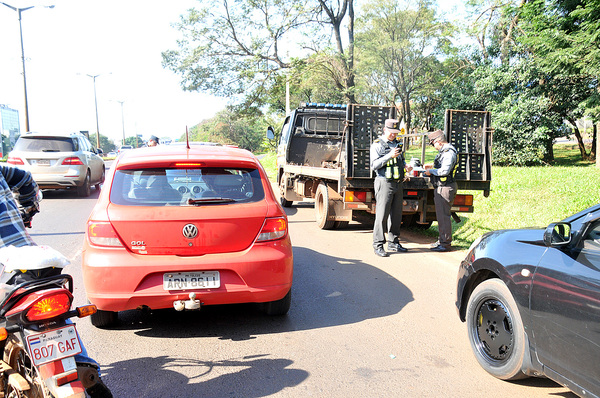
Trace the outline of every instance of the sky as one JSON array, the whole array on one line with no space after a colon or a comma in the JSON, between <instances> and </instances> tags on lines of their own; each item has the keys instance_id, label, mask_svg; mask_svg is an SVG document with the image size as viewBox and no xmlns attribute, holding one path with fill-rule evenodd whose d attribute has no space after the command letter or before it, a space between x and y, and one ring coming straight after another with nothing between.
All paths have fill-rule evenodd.
<instances>
[{"instance_id":1,"label":"sky","mask_svg":"<svg viewBox=\"0 0 600 398\"><path fill-rule=\"evenodd\" d=\"M51 1L0 0L16 8L35 7L21 12L22 23L30 130L47 132L88 130L91 134L96 134L96 117L94 95L94 79L87 75L100 75L95 79L99 132L113 140L121 140L124 132L126 138L140 133L145 139L152 135L177 138L185 132L186 126L191 127L212 116L227 105L227 100L195 92L185 92L181 89L179 76L161 66L161 52L177 48L178 31L171 25L178 21L180 16L196 4L197 0L57 0ZM0 103L19 111L22 133L25 129L24 95L18 13L0 3ZM54 5L54 8L45 8L41 4Z\"/></svg>"},{"instance_id":2,"label":"sky","mask_svg":"<svg viewBox=\"0 0 600 398\"><path fill-rule=\"evenodd\" d=\"M179 76L161 66L161 52L177 48L176 40L181 36L173 26L186 11L198 4L198 0L4 0L0 1L17 8L36 7L22 12L22 23L30 130L44 132L66 132L88 130L92 135L97 132L95 98L97 102L99 132L119 144L124 135L130 137L140 133L145 140L150 136L178 138L185 133L185 129L213 116L227 105L227 100L196 92L185 92L181 89ZM21 131L25 132L24 95L18 13L0 3L0 104L19 110ZM442 10L449 11L462 0L439 0ZM94 96L94 79L88 75L95 76L96 96ZM49 9L42 5L55 5Z\"/></svg>"}]
</instances>

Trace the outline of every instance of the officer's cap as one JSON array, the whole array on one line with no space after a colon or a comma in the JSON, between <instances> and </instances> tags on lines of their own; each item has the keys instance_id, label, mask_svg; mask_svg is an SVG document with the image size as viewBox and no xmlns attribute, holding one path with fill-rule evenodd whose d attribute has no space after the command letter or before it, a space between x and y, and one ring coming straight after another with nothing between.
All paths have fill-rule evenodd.
<instances>
[{"instance_id":1,"label":"officer's cap","mask_svg":"<svg viewBox=\"0 0 600 398\"><path fill-rule=\"evenodd\" d=\"M446 138L444 132L440 129L438 129L428 134L429 143L432 144L437 141L441 139L442 140L446 140Z\"/></svg>"},{"instance_id":2,"label":"officer's cap","mask_svg":"<svg viewBox=\"0 0 600 398\"><path fill-rule=\"evenodd\" d=\"M384 124L385 128L392 132L396 134L400 134L401 132L399 128L400 124L399 120L395 119L386 119Z\"/></svg>"}]
</instances>

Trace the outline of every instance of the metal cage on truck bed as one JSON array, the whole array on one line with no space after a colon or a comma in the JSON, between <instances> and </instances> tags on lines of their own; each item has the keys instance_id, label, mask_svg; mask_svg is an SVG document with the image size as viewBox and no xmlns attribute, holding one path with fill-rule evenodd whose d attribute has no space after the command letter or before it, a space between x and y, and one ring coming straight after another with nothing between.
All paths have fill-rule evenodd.
<instances>
[{"instance_id":1,"label":"metal cage on truck bed","mask_svg":"<svg viewBox=\"0 0 600 398\"><path fill-rule=\"evenodd\" d=\"M458 168L455 176L459 189L472 189L489 191L491 178L491 156L490 152L492 135L491 119L490 112L486 111L446 110L444 131L450 143L456 148L458 155Z\"/></svg>"},{"instance_id":2,"label":"metal cage on truck bed","mask_svg":"<svg viewBox=\"0 0 600 398\"><path fill-rule=\"evenodd\" d=\"M370 170L370 147L373 142L382 132L384 124L386 119L394 119L396 116L396 109L392 106L380 106L351 104L348 108L347 115L349 126L349 137L346 141L347 166L348 166L346 178L350 179L355 178L366 178L370 179L374 177L374 173Z\"/></svg>"}]
</instances>

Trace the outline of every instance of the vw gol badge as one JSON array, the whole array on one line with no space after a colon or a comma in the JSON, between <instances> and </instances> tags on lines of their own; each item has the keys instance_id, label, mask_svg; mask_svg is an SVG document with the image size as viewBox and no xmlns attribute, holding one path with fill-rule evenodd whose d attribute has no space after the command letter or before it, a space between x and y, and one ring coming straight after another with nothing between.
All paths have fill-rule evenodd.
<instances>
[{"instance_id":1,"label":"vw gol badge","mask_svg":"<svg viewBox=\"0 0 600 398\"><path fill-rule=\"evenodd\" d=\"M198 228L193 224L188 224L183 227L182 232L183 236L188 239L194 239L198 234Z\"/></svg>"}]
</instances>

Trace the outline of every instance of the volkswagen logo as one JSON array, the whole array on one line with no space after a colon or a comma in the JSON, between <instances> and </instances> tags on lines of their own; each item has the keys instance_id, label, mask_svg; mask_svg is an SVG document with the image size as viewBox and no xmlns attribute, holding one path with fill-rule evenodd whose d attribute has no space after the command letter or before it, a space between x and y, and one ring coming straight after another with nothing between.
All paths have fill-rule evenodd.
<instances>
[{"instance_id":1,"label":"volkswagen logo","mask_svg":"<svg viewBox=\"0 0 600 398\"><path fill-rule=\"evenodd\" d=\"M183 228L182 232L184 237L190 239L191 239L195 238L198 234L198 228L193 224L188 224L183 227Z\"/></svg>"}]
</instances>

